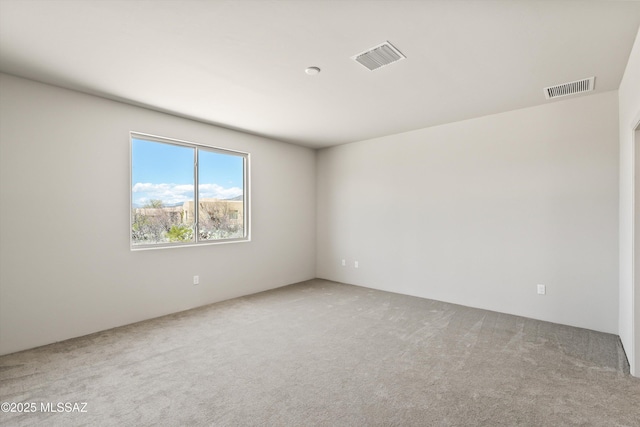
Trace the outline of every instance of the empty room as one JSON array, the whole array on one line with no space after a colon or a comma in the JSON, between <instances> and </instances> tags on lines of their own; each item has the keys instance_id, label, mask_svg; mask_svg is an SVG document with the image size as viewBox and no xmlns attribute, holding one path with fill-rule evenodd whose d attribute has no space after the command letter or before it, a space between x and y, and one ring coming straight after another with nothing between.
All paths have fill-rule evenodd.
<instances>
[{"instance_id":1,"label":"empty room","mask_svg":"<svg viewBox=\"0 0 640 427\"><path fill-rule=\"evenodd\" d=\"M191 0L0 0L0 425L237 426L469 426L640 426L640 143L640 1Z\"/></svg>"}]
</instances>

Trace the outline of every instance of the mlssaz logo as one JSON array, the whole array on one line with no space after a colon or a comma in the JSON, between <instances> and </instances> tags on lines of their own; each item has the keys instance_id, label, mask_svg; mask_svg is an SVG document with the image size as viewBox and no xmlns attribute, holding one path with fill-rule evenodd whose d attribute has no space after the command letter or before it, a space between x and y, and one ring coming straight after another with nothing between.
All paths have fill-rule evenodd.
<instances>
[{"instance_id":1,"label":"mlssaz logo","mask_svg":"<svg viewBox=\"0 0 640 427\"><path fill-rule=\"evenodd\" d=\"M86 413L87 402L59 402L55 403L51 402L41 402L41 412L56 413L72 413L70 412Z\"/></svg>"}]
</instances>

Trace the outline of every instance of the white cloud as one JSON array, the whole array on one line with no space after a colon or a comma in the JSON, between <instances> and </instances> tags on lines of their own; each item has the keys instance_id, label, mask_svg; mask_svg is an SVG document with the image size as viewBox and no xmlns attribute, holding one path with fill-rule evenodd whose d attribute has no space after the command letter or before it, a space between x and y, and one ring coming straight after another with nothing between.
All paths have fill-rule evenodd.
<instances>
[{"instance_id":1,"label":"white cloud","mask_svg":"<svg viewBox=\"0 0 640 427\"><path fill-rule=\"evenodd\" d=\"M181 203L188 200L193 200L193 185L189 184L184 184L162 183L158 184L148 183L137 183L133 186L132 190L134 194L134 203L143 204L151 200L162 200L166 204L170 204Z\"/></svg>"},{"instance_id":2,"label":"white cloud","mask_svg":"<svg viewBox=\"0 0 640 427\"><path fill-rule=\"evenodd\" d=\"M193 199L194 186L190 184L158 183L160 184L148 183L135 183L132 189L135 204L142 205L154 199L163 201L165 205L181 203ZM242 195L242 189L237 187L226 188L216 184L200 184L200 198L210 198L227 199Z\"/></svg>"},{"instance_id":3,"label":"white cloud","mask_svg":"<svg viewBox=\"0 0 640 427\"><path fill-rule=\"evenodd\" d=\"M233 198L239 196L243 194L243 190L237 187L225 188L217 184L199 184L200 198L209 198L228 199Z\"/></svg>"}]
</instances>

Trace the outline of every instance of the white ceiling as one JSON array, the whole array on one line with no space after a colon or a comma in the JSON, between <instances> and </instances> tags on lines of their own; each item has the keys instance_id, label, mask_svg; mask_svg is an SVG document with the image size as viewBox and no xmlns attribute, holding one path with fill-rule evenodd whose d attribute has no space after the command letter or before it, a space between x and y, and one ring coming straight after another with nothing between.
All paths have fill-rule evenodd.
<instances>
[{"instance_id":1,"label":"white ceiling","mask_svg":"<svg viewBox=\"0 0 640 427\"><path fill-rule=\"evenodd\" d=\"M118 1L0 0L0 71L188 117L310 147L326 147L555 101L544 100L543 87L596 75L596 93L618 89L640 22L640 1L494 1L234 0ZM405 54L407 59L371 72L350 57L387 40ZM304 74L307 66L319 66L323 71L314 77Z\"/></svg>"}]
</instances>

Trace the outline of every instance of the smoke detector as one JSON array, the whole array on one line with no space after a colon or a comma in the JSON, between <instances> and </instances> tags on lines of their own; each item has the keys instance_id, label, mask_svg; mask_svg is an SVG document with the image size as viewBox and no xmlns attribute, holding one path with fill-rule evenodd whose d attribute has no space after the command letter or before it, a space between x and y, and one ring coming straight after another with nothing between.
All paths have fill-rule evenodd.
<instances>
[{"instance_id":1,"label":"smoke detector","mask_svg":"<svg viewBox=\"0 0 640 427\"><path fill-rule=\"evenodd\" d=\"M546 99L552 99L565 96L586 92L594 90L594 83L595 77L591 77L584 79L575 81L544 88L544 92Z\"/></svg>"},{"instance_id":2,"label":"smoke detector","mask_svg":"<svg viewBox=\"0 0 640 427\"><path fill-rule=\"evenodd\" d=\"M353 59L371 71L373 71L385 66L406 58L398 49L393 46L390 42L387 41L383 43L351 57Z\"/></svg>"}]
</instances>

